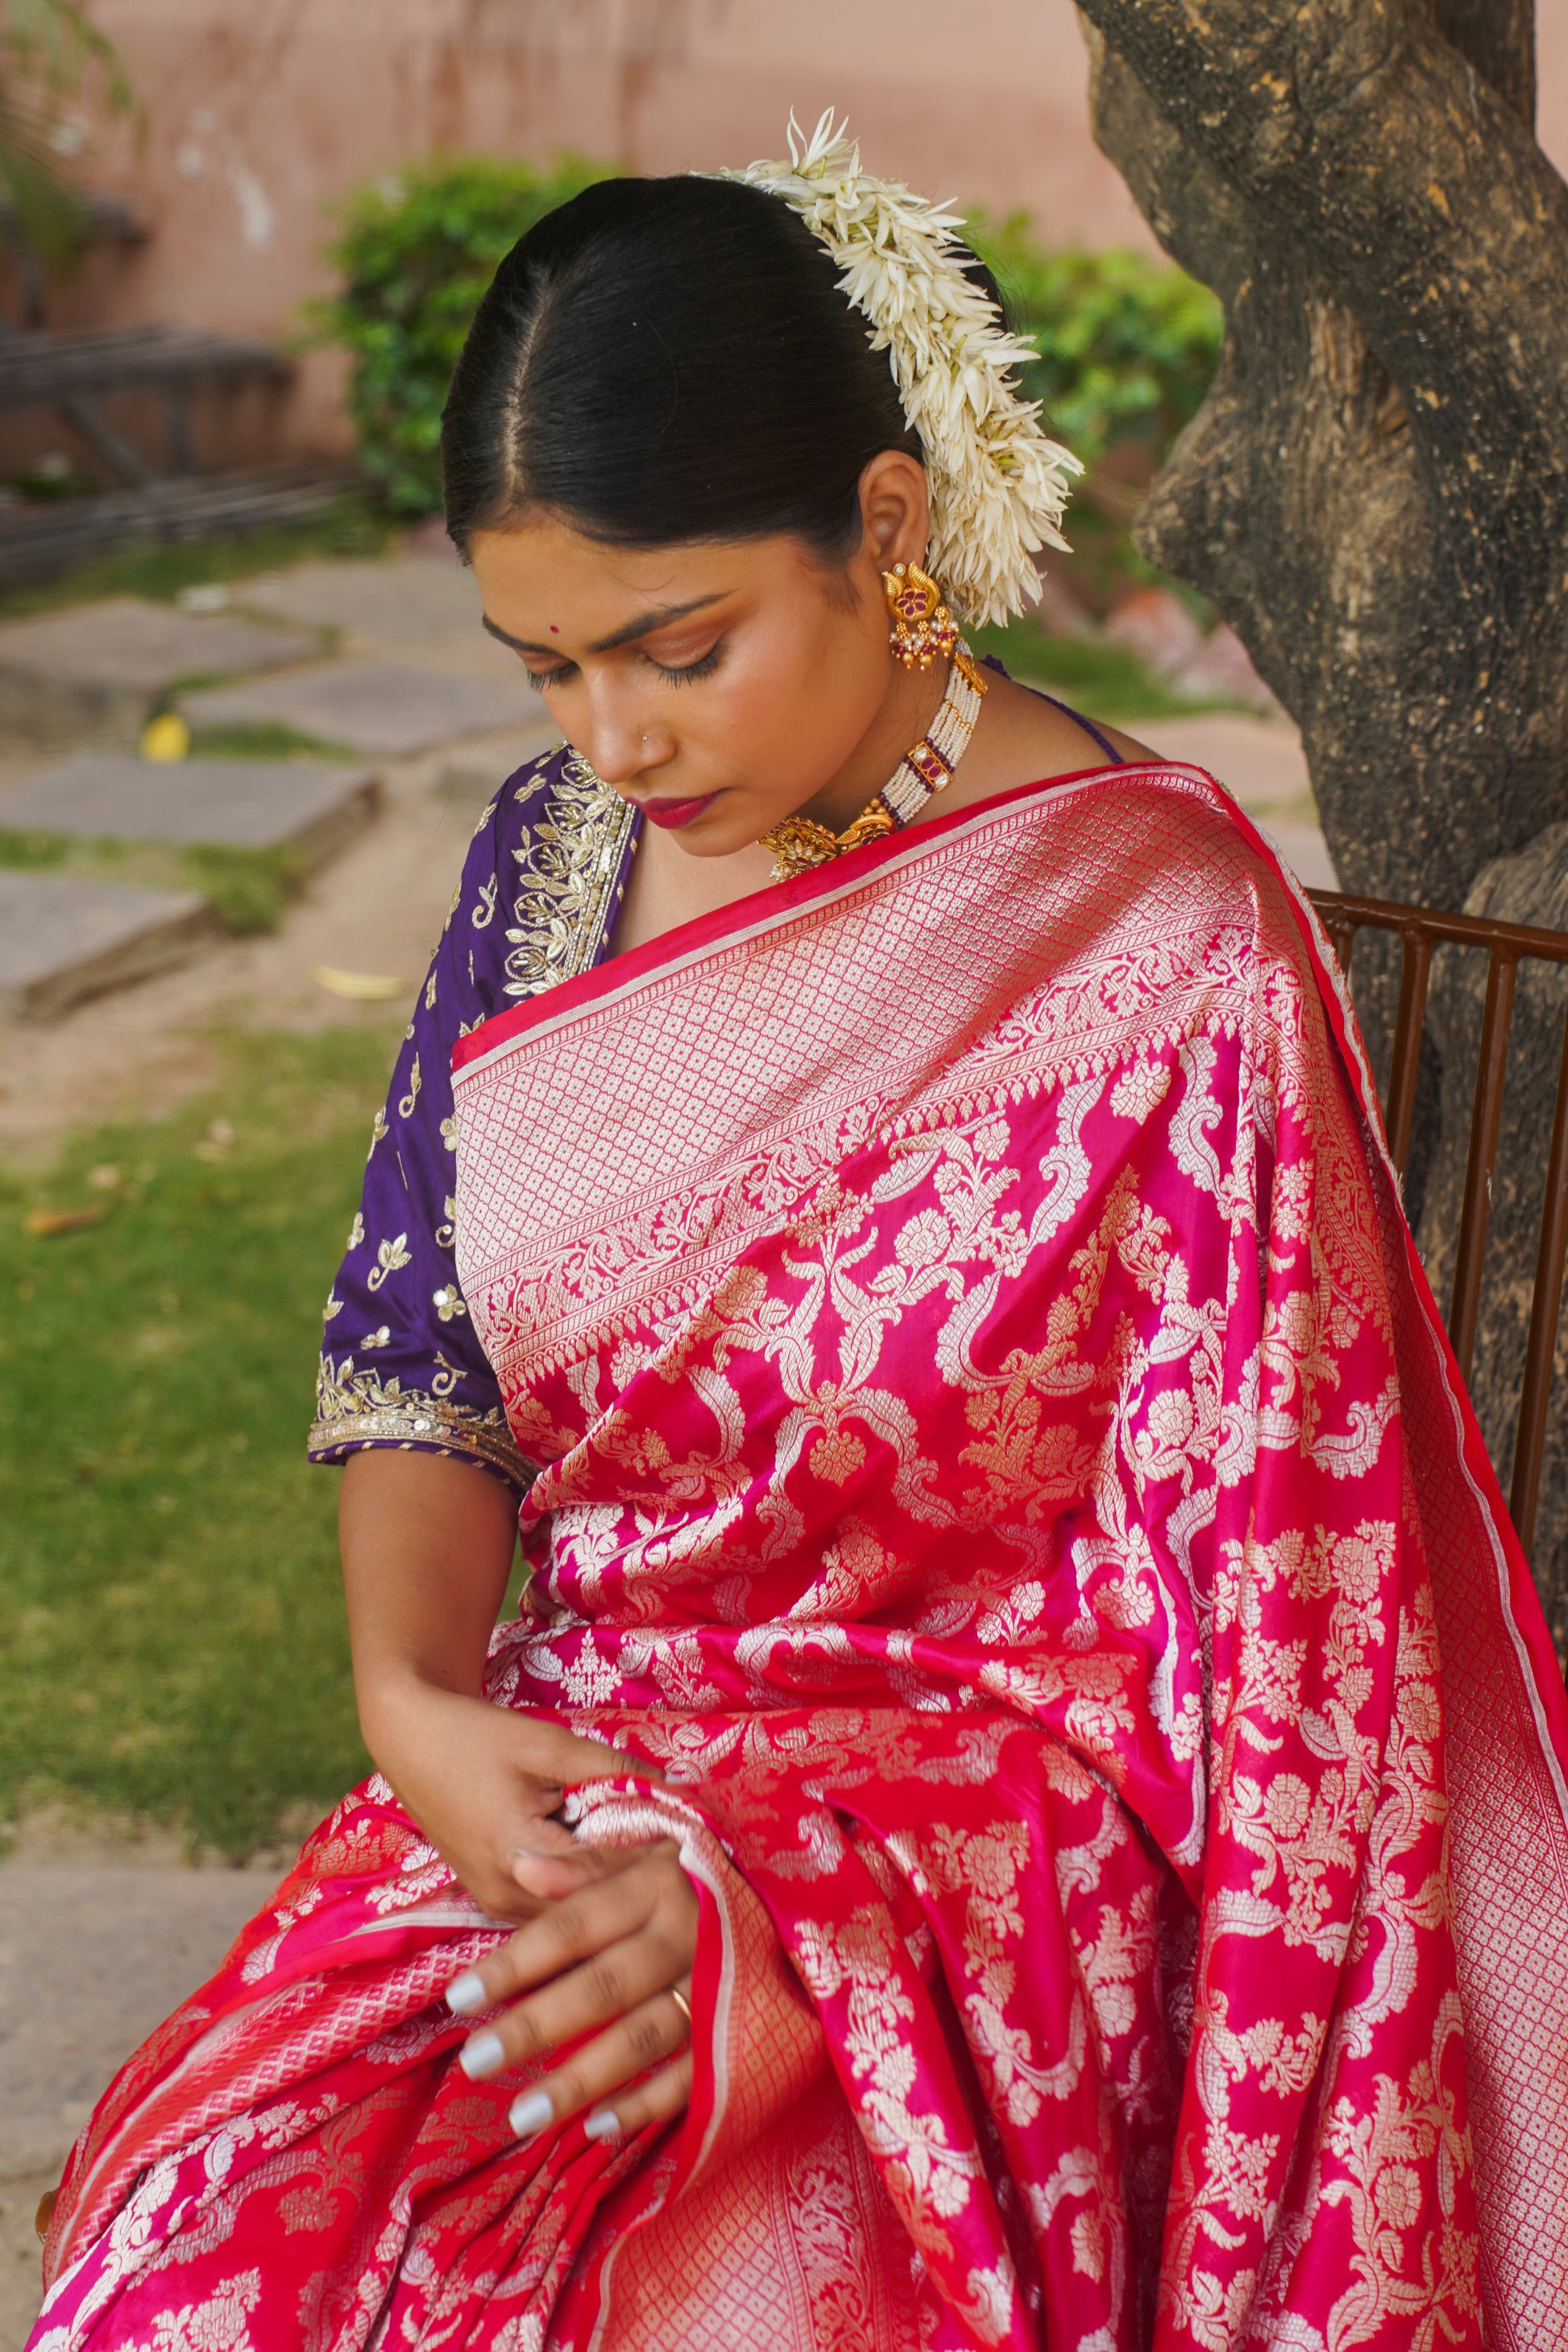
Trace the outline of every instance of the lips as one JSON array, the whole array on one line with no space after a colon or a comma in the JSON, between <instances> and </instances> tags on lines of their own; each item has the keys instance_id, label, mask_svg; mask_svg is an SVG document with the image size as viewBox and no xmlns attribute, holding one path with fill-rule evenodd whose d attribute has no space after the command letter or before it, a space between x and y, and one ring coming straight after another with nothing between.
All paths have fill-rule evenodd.
<instances>
[{"instance_id":1,"label":"lips","mask_svg":"<svg viewBox=\"0 0 1568 2352\"><path fill-rule=\"evenodd\" d=\"M663 829L678 829L689 824L708 807L715 795L711 793L692 798L653 800L641 803L643 813L652 824Z\"/></svg>"}]
</instances>

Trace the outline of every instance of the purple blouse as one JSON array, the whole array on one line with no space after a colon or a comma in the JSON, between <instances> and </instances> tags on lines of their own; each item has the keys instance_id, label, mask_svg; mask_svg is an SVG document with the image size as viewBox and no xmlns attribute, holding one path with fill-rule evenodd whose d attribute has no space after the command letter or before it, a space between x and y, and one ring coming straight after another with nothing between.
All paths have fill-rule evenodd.
<instances>
[{"instance_id":1,"label":"purple blouse","mask_svg":"<svg viewBox=\"0 0 1568 2352\"><path fill-rule=\"evenodd\" d=\"M326 1335L309 1450L312 1460L335 1463L360 1447L386 1446L465 1456L524 1491L534 1473L512 1443L497 1381L474 1331L456 1276L452 1054L457 1040L518 999L534 995L605 961L643 821L570 747L559 746L512 774L479 822L450 910L374 1129L362 1201L325 1312ZM1092 722L1058 703L1118 763L1121 756Z\"/></svg>"},{"instance_id":2,"label":"purple blouse","mask_svg":"<svg viewBox=\"0 0 1568 2352\"><path fill-rule=\"evenodd\" d=\"M465 1456L522 1490L534 1474L512 1444L495 1377L475 1334L453 1265L455 1131L450 1064L455 1042L494 1013L604 961L642 822L568 747L558 747L511 775L479 823L447 918L395 1065L388 1097L374 1126L361 1205L327 1307L310 1458L335 1463L360 1447L386 1446Z\"/></svg>"}]
</instances>

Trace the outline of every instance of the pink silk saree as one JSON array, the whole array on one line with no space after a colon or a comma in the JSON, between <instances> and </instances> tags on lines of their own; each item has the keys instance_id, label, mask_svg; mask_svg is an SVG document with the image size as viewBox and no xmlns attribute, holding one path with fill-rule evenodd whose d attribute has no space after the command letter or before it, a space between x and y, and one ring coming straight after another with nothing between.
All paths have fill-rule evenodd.
<instances>
[{"instance_id":1,"label":"pink silk saree","mask_svg":"<svg viewBox=\"0 0 1568 2352\"><path fill-rule=\"evenodd\" d=\"M570 1799L584 1837L678 1836L701 1900L692 2106L680 2125L608 2148L569 2122L519 2147L504 2125L521 2074L468 2084L439 1990L498 1937L378 1780L345 1799L216 1977L124 2069L77 2147L56 2215L35 2352L287 2352L294 2347L905 2352L982 2346L1074 2352L1560 2346L1568 2331L1568 1724L1541 1616L1401 1216L1354 1029L1312 917L1257 835L1208 778L1162 765L1031 785L741 903L487 1022L457 1052L458 1225L462 1286L536 1477L522 1513L532 1606L494 1638L490 1695L618 1746L628 1773Z\"/></svg>"}]
</instances>

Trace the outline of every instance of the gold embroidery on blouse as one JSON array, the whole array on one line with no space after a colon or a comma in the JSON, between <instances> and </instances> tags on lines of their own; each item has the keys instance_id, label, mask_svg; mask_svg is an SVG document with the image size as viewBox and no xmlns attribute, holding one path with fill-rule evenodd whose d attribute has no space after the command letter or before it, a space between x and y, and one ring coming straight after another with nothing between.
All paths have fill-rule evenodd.
<instances>
[{"instance_id":1,"label":"gold embroidery on blouse","mask_svg":"<svg viewBox=\"0 0 1568 2352\"><path fill-rule=\"evenodd\" d=\"M456 1207L455 1198L448 1195L444 1199L444 1216L446 1221L436 1228L434 1236L437 1246L444 1250L451 1250L455 1243L455 1227Z\"/></svg>"},{"instance_id":2,"label":"gold embroidery on blouse","mask_svg":"<svg viewBox=\"0 0 1568 2352\"><path fill-rule=\"evenodd\" d=\"M512 997L534 995L589 969L598 952L616 902L616 884L636 818L632 808L601 782L585 761L573 753L567 757L538 824L523 831L521 845L512 852L523 871L523 885L513 906L503 993Z\"/></svg>"},{"instance_id":3,"label":"gold embroidery on blouse","mask_svg":"<svg viewBox=\"0 0 1568 2352\"><path fill-rule=\"evenodd\" d=\"M423 1445L482 1460L501 1470L521 1489L531 1484L535 1469L519 1452L500 1407L483 1412L451 1402L449 1397L405 1389L396 1375L384 1380L374 1368L356 1369L352 1355L336 1363L324 1356L317 1378L317 1417L308 1440L310 1454L322 1457L372 1444Z\"/></svg>"},{"instance_id":4,"label":"gold embroidery on blouse","mask_svg":"<svg viewBox=\"0 0 1568 2352\"><path fill-rule=\"evenodd\" d=\"M374 1153L380 1141L384 1139L389 1130L384 1108L378 1108L375 1114L369 1150L367 1154L367 1161Z\"/></svg>"},{"instance_id":5,"label":"gold embroidery on blouse","mask_svg":"<svg viewBox=\"0 0 1568 2352\"><path fill-rule=\"evenodd\" d=\"M468 1311L466 1305L455 1285L448 1284L440 1286L432 1295L432 1301L442 1322L447 1323L456 1318L466 1318Z\"/></svg>"},{"instance_id":6,"label":"gold embroidery on blouse","mask_svg":"<svg viewBox=\"0 0 1568 2352\"><path fill-rule=\"evenodd\" d=\"M411 1065L409 1090L398 1102L398 1111L400 1118L406 1119L412 1117L421 1087L421 1076L419 1058L416 1053Z\"/></svg>"},{"instance_id":7,"label":"gold embroidery on blouse","mask_svg":"<svg viewBox=\"0 0 1568 2352\"><path fill-rule=\"evenodd\" d=\"M389 1276L411 1263L412 1255L406 1248L407 1234L405 1231L389 1242L384 1240L377 1247L377 1265L367 1275L367 1287L374 1292L378 1290Z\"/></svg>"}]
</instances>

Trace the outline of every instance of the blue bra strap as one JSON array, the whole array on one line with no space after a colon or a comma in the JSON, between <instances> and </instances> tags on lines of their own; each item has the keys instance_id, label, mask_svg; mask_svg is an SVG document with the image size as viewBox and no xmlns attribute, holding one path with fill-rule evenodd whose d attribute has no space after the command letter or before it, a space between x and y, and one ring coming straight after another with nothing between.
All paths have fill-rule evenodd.
<instances>
[{"instance_id":1,"label":"blue bra strap","mask_svg":"<svg viewBox=\"0 0 1568 2352\"><path fill-rule=\"evenodd\" d=\"M1029 689L1037 694L1078 724L1100 745L1113 765L1126 764L1122 756L1097 725L1082 714L1040 688L1033 687Z\"/></svg>"},{"instance_id":2,"label":"blue bra strap","mask_svg":"<svg viewBox=\"0 0 1568 2352\"><path fill-rule=\"evenodd\" d=\"M1117 766L1126 764L1124 759L1097 725L1074 709L1037 686L1028 685L1027 689L1050 703L1081 728L1098 743L1112 763ZM1002 660L994 655L982 656L982 666L994 670L1004 677L1011 677Z\"/></svg>"}]
</instances>

